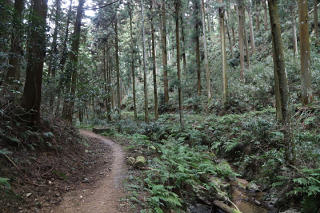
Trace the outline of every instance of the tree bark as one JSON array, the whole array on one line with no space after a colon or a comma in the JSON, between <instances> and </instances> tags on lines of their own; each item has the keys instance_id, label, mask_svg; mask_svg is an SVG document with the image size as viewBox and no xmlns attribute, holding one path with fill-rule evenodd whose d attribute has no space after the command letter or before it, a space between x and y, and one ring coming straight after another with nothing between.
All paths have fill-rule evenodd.
<instances>
[{"instance_id":1,"label":"tree bark","mask_svg":"<svg viewBox=\"0 0 320 213\"><path fill-rule=\"evenodd\" d=\"M10 30L9 32L10 26L10 22L11 14L10 16L11 5L11 1L9 0L1 0L0 3L0 54L0 71L1 69L0 78L0 85L2 84L3 80L7 80L4 78L6 78L5 74L8 69L8 56L10 36Z\"/></svg>"},{"instance_id":2,"label":"tree bark","mask_svg":"<svg viewBox=\"0 0 320 213\"><path fill-rule=\"evenodd\" d=\"M246 54L247 68L250 69L250 56L249 47L249 43L248 41L246 28L244 26L244 41ZM244 16L245 18L245 13ZM244 22L245 24L245 21Z\"/></svg>"},{"instance_id":3,"label":"tree bark","mask_svg":"<svg viewBox=\"0 0 320 213\"><path fill-rule=\"evenodd\" d=\"M14 7L14 14L12 22L13 26L11 36L11 46L9 58L9 65L8 71L6 77L6 83L11 84L15 83L13 82L15 81L19 81L20 79L21 60L23 56L22 39L24 31L23 28L23 22L22 24L24 5L24 0L15 0Z\"/></svg>"},{"instance_id":4,"label":"tree bark","mask_svg":"<svg viewBox=\"0 0 320 213\"><path fill-rule=\"evenodd\" d=\"M47 5L47 0L34 0L31 2L32 6L32 14L30 30L27 52L28 52L27 65L26 74L26 78L22 100L22 106L28 113L26 116L25 120L32 123L39 123L40 119L41 92L42 80L43 68L45 53L45 37L46 27Z\"/></svg>"},{"instance_id":5,"label":"tree bark","mask_svg":"<svg viewBox=\"0 0 320 213\"><path fill-rule=\"evenodd\" d=\"M70 2L67 19L66 24L66 29L63 44L63 46L60 58L59 65L59 70L63 73L66 61L66 60L68 56L67 43L69 39L69 29L70 21L72 13L72 0ZM57 103L55 113L55 115L58 115L60 110L61 92L61 91L63 88L63 81L66 79L64 79L61 77L60 77L58 85L57 89L56 87L57 93Z\"/></svg>"},{"instance_id":6,"label":"tree bark","mask_svg":"<svg viewBox=\"0 0 320 213\"><path fill-rule=\"evenodd\" d=\"M183 70L185 74L186 77L187 74L187 67L186 52L186 48L185 35L184 26L185 28L184 23L184 18L185 18L181 12L180 17L181 30L181 34L182 50L182 56L183 66Z\"/></svg>"},{"instance_id":7,"label":"tree bark","mask_svg":"<svg viewBox=\"0 0 320 213\"><path fill-rule=\"evenodd\" d=\"M152 63L153 77L154 95L154 106L155 120L157 120L159 116L158 111L158 99L157 86L156 69L156 60L155 43L154 28L153 11L154 1L151 1L151 8L150 6L151 17L150 21L151 27L151 32L152 50Z\"/></svg>"},{"instance_id":8,"label":"tree bark","mask_svg":"<svg viewBox=\"0 0 320 213\"><path fill-rule=\"evenodd\" d=\"M253 25L252 14L250 6L247 7L247 12L249 17L249 21L250 33L250 41L252 53L256 52L255 51L255 38L254 34Z\"/></svg>"},{"instance_id":9,"label":"tree bark","mask_svg":"<svg viewBox=\"0 0 320 213\"><path fill-rule=\"evenodd\" d=\"M266 11L268 11L267 7L267 3L265 2L268 0L262 0L262 2L264 10L264 22L265 30L268 30L268 16L267 18L268 14L267 16L268 12Z\"/></svg>"},{"instance_id":10,"label":"tree bark","mask_svg":"<svg viewBox=\"0 0 320 213\"><path fill-rule=\"evenodd\" d=\"M286 124L288 119L287 107L288 103L288 86L285 68L282 40L281 36L280 21L278 11L278 0L268 0L269 6L269 12L271 27L272 38L273 50L274 72L275 82L276 107L277 115L277 120L283 124Z\"/></svg>"},{"instance_id":11,"label":"tree bark","mask_svg":"<svg viewBox=\"0 0 320 213\"><path fill-rule=\"evenodd\" d=\"M201 0L202 16L203 35L204 51L204 60L206 73L207 87L207 96L208 100L210 100L212 96L211 91L211 75L208 62L208 58L207 43L206 31L205 14L206 14L205 11L204 0Z\"/></svg>"},{"instance_id":12,"label":"tree bark","mask_svg":"<svg viewBox=\"0 0 320 213\"><path fill-rule=\"evenodd\" d=\"M319 44L319 34L318 19L318 0L314 0L314 14L313 12L314 18L314 31L315 33L316 43Z\"/></svg>"},{"instance_id":13,"label":"tree bark","mask_svg":"<svg viewBox=\"0 0 320 213\"><path fill-rule=\"evenodd\" d=\"M233 57L234 59L233 46L232 39L230 33L228 25L228 22L226 18L225 20L225 29L227 33L229 43L229 47L232 59Z\"/></svg>"},{"instance_id":14,"label":"tree bark","mask_svg":"<svg viewBox=\"0 0 320 213\"><path fill-rule=\"evenodd\" d=\"M300 53L301 75L302 105L306 105L312 102L312 92L311 81L310 60L310 47L308 23L308 1L306 0L299 0L298 2L299 12L300 44Z\"/></svg>"},{"instance_id":15,"label":"tree bark","mask_svg":"<svg viewBox=\"0 0 320 213\"><path fill-rule=\"evenodd\" d=\"M104 87L104 91L108 96L108 88L107 83L108 85L107 76L107 71L108 67L106 57L107 57L106 54L106 44L104 43L102 43L103 47L103 54L102 58L103 66L103 73ZM106 97L104 101L105 101L106 109L107 114L111 113L108 110L108 98Z\"/></svg>"},{"instance_id":16,"label":"tree bark","mask_svg":"<svg viewBox=\"0 0 320 213\"><path fill-rule=\"evenodd\" d=\"M114 28L115 32L115 58L116 62L115 66L116 70L117 86L117 105L119 117L120 120L121 118L121 99L120 82L120 74L119 57L119 47L118 30L118 18L116 17Z\"/></svg>"},{"instance_id":17,"label":"tree bark","mask_svg":"<svg viewBox=\"0 0 320 213\"><path fill-rule=\"evenodd\" d=\"M223 7L219 7L219 17L220 33L220 37L221 47L222 65L223 83L223 98L224 106L226 106L228 102L228 87L227 68L227 61L226 54L225 35L224 16L224 12L225 12ZM222 3L222 0L219 0L220 3Z\"/></svg>"},{"instance_id":18,"label":"tree bark","mask_svg":"<svg viewBox=\"0 0 320 213\"><path fill-rule=\"evenodd\" d=\"M136 101L136 95L135 80L135 76L134 53L134 46L135 48L133 37L132 22L132 18L133 8L131 4L131 2L129 7L130 24L130 31L131 49L131 66L132 84L133 101L134 115L134 119L137 120L137 116Z\"/></svg>"},{"instance_id":19,"label":"tree bark","mask_svg":"<svg viewBox=\"0 0 320 213\"><path fill-rule=\"evenodd\" d=\"M183 120L182 103L182 96L181 77L180 58L180 45L179 24L180 5L181 4L180 0L175 0L175 22L176 30L175 28L176 40L176 48L177 54L176 52L177 62L176 60L177 66L178 85L178 95L179 109L180 125L183 130L184 126Z\"/></svg>"},{"instance_id":20,"label":"tree bark","mask_svg":"<svg viewBox=\"0 0 320 213\"><path fill-rule=\"evenodd\" d=\"M164 92L164 102L167 106L169 103L169 96L168 83L167 68L168 64L167 47L167 41L166 22L166 11L165 0L162 0L161 9L161 28L160 26L161 40L162 57L163 73Z\"/></svg>"},{"instance_id":21,"label":"tree bark","mask_svg":"<svg viewBox=\"0 0 320 213\"><path fill-rule=\"evenodd\" d=\"M53 89L55 86L55 80L57 65L58 51L57 44L57 40L59 27L61 8L61 0L56 0L56 5L55 3L56 8L55 21L55 26L53 34L53 41L52 41L50 57L49 62L48 74L50 75L50 89L52 89L52 91L50 91L49 106L52 106L51 110L53 113L54 107L53 109L54 103L55 93L56 93L55 89Z\"/></svg>"},{"instance_id":22,"label":"tree bark","mask_svg":"<svg viewBox=\"0 0 320 213\"><path fill-rule=\"evenodd\" d=\"M201 70L200 51L200 39L199 41L200 33L200 28L201 20L199 20L200 12L200 4L199 0L194 0L194 10L195 28L195 37L194 35L195 43L196 62L197 78L197 93L199 97L201 94Z\"/></svg>"},{"instance_id":23,"label":"tree bark","mask_svg":"<svg viewBox=\"0 0 320 213\"><path fill-rule=\"evenodd\" d=\"M268 0L269 6L269 12L271 28L273 49L274 72L275 84L276 105L277 119L282 125L281 131L283 132L284 136L283 142L285 146L285 158L288 163L291 164L294 162L295 154L294 144L290 138L288 124L289 119L288 118L288 88L287 75L286 75L284 58L282 40L281 35L280 22L278 10L278 0Z\"/></svg>"},{"instance_id":24,"label":"tree bark","mask_svg":"<svg viewBox=\"0 0 320 213\"><path fill-rule=\"evenodd\" d=\"M295 7L296 6L292 5L291 10L292 11L291 14L291 18L293 34L293 43L294 55L296 59L298 56L298 46L297 37L296 20L296 16ZM295 2L294 3L295 5Z\"/></svg>"},{"instance_id":25,"label":"tree bark","mask_svg":"<svg viewBox=\"0 0 320 213\"><path fill-rule=\"evenodd\" d=\"M261 25L260 18L260 12L261 14L260 6L261 2L259 1L257 1L256 4L256 15L255 13L256 21L256 30L259 31L260 31L260 23Z\"/></svg>"},{"instance_id":26,"label":"tree bark","mask_svg":"<svg viewBox=\"0 0 320 213\"><path fill-rule=\"evenodd\" d=\"M238 25L239 39L239 43L240 61L240 77L243 82L244 80L244 71L245 67L244 62L244 19L243 14L244 16L244 11L243 0L237 0L238 6L239 23Z\"/></svg>"},{"instance_id":27,"label":"tree bark","mask_svg":"<svg viewBox=\"0 0 320 213\"><path fill-rule=\"evenodd\" d=\"M79 0L79 3L77 8L77 12L72 39L71 51L69 52L67 68L67 72L69 75L69 79L65 79L69 82L66 86L68 96L66 97L65 98L63 108L62 116L67 122L72 123L74 107L77 78L78 55L80 42L81 24L82 19L83 15L83 9L84 1L86 0ZM70 85L70 81L71 81L71 85Z\"/></svg>"},{"instance_id":28,"label":"tree bark","mask_svg":"<svg viewBox=\"0 0 320 213\"><path fill-rule=\"evenodd\" d=\"M142 27L142 36L143 54L143 67L144 85L144 98L145 122L149 122L148 113L148 98L147 83L146 58L145 38L145 34L144 17L144 9L143 0L141 0L141 10L142 24L141 29Z\"/></svg>"},{"instance_id":29,"label":"tree bark","mask_svg":"<svg viewBox=\"0 0 320 213\"><path fill-rule=\"evenodd\" d=\"M112 60L108 60L107 67L106 66L107 76L107 108L107 120L109 121L113 120L111 118L112 98L112 90L111 83L112 85L111 72L111 61ZM106 56L108 59L110 58L109 51L109 43L107 40Z\"/></svg>"}]
</instances>

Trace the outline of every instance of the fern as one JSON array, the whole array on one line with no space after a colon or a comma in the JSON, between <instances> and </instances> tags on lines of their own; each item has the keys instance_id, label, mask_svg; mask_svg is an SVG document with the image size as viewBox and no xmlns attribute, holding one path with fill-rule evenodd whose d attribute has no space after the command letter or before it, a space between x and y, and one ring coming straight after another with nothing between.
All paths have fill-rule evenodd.
<instances>
[{"instance_id":1,"label":"fern","mask_svg":"<svg viewBox=\"0 0 320 213\"><path fill-rule=\"evenodd\" d=\"M0 177L0 186L4 187L6 189L11 189L11 185L9 183L9 179L7 178Z\"/></svg>"}]
</instances>

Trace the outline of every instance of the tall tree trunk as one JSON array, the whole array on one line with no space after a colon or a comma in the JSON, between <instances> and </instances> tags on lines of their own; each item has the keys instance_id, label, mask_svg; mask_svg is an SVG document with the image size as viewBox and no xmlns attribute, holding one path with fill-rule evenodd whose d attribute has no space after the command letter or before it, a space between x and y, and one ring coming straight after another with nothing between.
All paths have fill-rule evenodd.
<instances>
[{"instance_id":1,"label":"tall tree trunk","mask_svg":"<svg viewBox=\"0 0 320 213\"><path fill-rule=\"evenodd\" d=\"M0 3L0 72L0 86L6 77L5 74L8 68L8 56L10 35L10 30L9 32L10 26L10 22L11 14L10 16L11 6L11 1L9 0L1 0Z\"/></svg>"},{"instance_id":2,"label":"tall tree trunk","mask_svg":"<svg viewBox=\"0 0 320 213\"><path fill-rule=\"evenodd\" d=\"M180 122L181 128L184 128L183 118L182 105L182 94L181 77L180 58L180 45L179 24L180 5L181 4L180 0L175 0L175 22L176 30L175 28L176 40L176 48L177 54L176 52L177 62L176 60L177 66L178 85L178 96L179 108L179 112Z\"/></svg>"},{"instance_id":3,"label":"tall tree trunk","mask_svg":"<svg viewBox=\"0 0 320 213\"><path fill-rule=\"evenodd\" d=\"M28 46L27 50L28 54L26 74L26 78L22 100L22 104L23 108L29 112L26 117L26 120L33 123L38 123L40 120L41 91L42 79L43 68L45 53L45 37L46 27L47 5L47 0L34 0L31 2L32 6L32 14L29 38L28 39Z\"/></svg>"},{"instance_id":4,"label":"tall tree trunk","mask_svg":"<svg viewBox=\"0 0 320 213\"><path fill-rule=\"evenodd\" d=\"M11 46L9 58L9 65L8 71L6 77L6 83L10 84L14 83L15 80L20 80L21 59L23 54L22 44L22 39L24 31L23 28L23 22L22 24L24 5L24 0L15 0L14 7L14 14L12 22L13 26L12 28L11 39Z\"/></svg>"},{"instance_id":5,"label":"tall tree trunk","mask_svg":"<svg viewBox=\"0 0 320 213\"><path fill-rule=\"evenodd\" d=\"M102 60L103 64L103 72L104 88L104 93L108 94L107 81L107 71L108 67L106 59L106 45L105 43L101 44L103 45L103 56ZM104 101L105 101L106 108L107 114L110 113L107 108L108 102L108 98L106 97Z\"/></svg>"},{"instance_id":6,"label":"tall tree trunk","mask_svg":"<svg viewBox=\"0 0 320 213\"><path fill-rule=\"evenodd\" d=\"M136 101L136 96L135 79L135 73L134 56L134 46L135 48L133 37L132 22L132 18L133 8L131 4L131 2L129 7L130 23L130 31L131 49L131 66L132 84L133 101L134 115L134 119L137 120L137 116Z\"/></svg>"},{"instance_id":7,"label":"tall tree trunk","mask_svg":"<svg viewBox=\"0 0 320 213\"><path fill-rule=\"evenodd\" d=\"M72 0L71 0L69 6L68 14L66 24L66 29L63 44L63 46L60 58L59 65L59 70L62 72L60 73L64 72L65 63L68 56L67 44L69 39L69 29L70 21L72 13ZM58 115L60 111L61 94L61 90L63 90L63 83L65 80L61 75L59 81L57 88L56 87L57 93L57 102L56 106L55 115Z\"/></svg>"},{"instance_id":8,"label":"tall tree trunk","mask_svg":"<svg viewBox=\"0 0 320 213\"><path fill-rule=\"evenodd\" d=\"M229 43L229 47L232 59L233 57L234 59L233 46L232 39L230 33L228 25L228 22L226 18L225 20L225 29L227 33Z\"/></svg>"},{"instance_id":9,"label":"tall tree trunk","mask_svg":"<svg viewBox=\"0 0 320 213\"><path fill-rule=\"evenodd\" d=\"M141 0L141 10L142 24L141 29L142 27L142 36L143 54L143 67L144 85L144 99L145 117L145 122L149 122L148 113L148 98L147 83L146 58L145 38L145 34L144 17L144 9L143 0Z\"/></svg>"},{"instance_id":10,"label":"tall tree trunk","mask_svg":"<svg viewBox=\"0 0 320 213\"><path fill-rule=\"evenodd\" d=\"M316 43L319 44L319 34L318 19L318 0L314 0L314 14L313 12L314 18L314 31L315 33Z\"/></svg>"},{"instance_id":11,"label":"tall tree trunk","mask_svg":"<svg viewBox=\"0 0 320 213\"><path fill-rule=\"evenodd\" d=\"M264 10L264 22L265 30L268 30L268 16L267 18L268 11L267 13L268 10L266 1L268 0L262 0L262 2Z\"/></svg>"},{"instance_id":12,"label":"tall tree trunk","mask_svg":"<svg viewBox=\"0 0 320 213\"><path fill-rule=\"evenodd\" d=\"M120 120L121 118L121 101L120 84L120 74L119 57L119 46L118 29L118 18L116 17L114 28L115 32L115 56L116 62L115 66L116 70L117 86L117 105L119 117Z\"/></svg>"},{"instance_id":13,"label":"tall tree trunk","mask_svg":"<svg viewBox=\"0 0 320 213\"><path fill-rule=\"evenodd\" d=\"M57 62L58 55L57 40L59 27L61 8L61 0L56 0L56 5L55 3L56 8L55 21L55 26L53 35L53 39L51 47L51 52L49 61L49 65L48 72L51 78L50 81L50 89L53 91L50 91L49 106L52 106L51 110L53 113L54 107L54 102L55 94L56 92L54 88L55 86L55 78L56 74Z\"/></svg>"},{"instance_id":14,"label":"tall tree trunk","mask_svg":"<svg viewBox=\"0 0 320 213\"><path fill-rule=\"evenodd\" d=\"M107 120L109 121L113 120L111 118L111 111L112 99L111 101L112 95L112 90L111 83L112 85L111 78L111 62L112 61L108 60L107 67L106 66L107 76L107 114ZM106 53L106 57L109 59L110 58L109 51L109 42L107 41Z\"/></svg>"},{"instance_id":15,"label":"tall tree trunk","mask_svg":"<svg viewBox=\"0 0 320 213\"><path fill-rule=\"evenodd\" d=\"M302 104L306 105L312 102L312 92L311 81L310 60L310 43L309 39L308 22L308 1L306 0L299 0L298 2L299 12L300 44L300 56L301 70L301 74Z\"/></svg>"},{"instance_id":16,"label":"tall tree trunk","mask_svg":"<svg viewBox=\"0 0 320 213\"><path fill-rule=\"evenodd\" d=\"M186 48L185 35L184 26L185 28L184 23L184 18L182 12L180 15L181 30L181 34L182 48L182 56L183 66L183 70L185 74L186 77L187 73L186 75L187 70L187 66L186 53Z\"/></svg>"},{"instance_id":17,"label":"tall tree trunk","mask_svg":"<svg viewBox=\"0 0 320 213\"><path fill-rule=\"evenodd\" d=\"M298 46L297 37L296 20L295 1L293 6L292 4L291 11L292 11L291 14L291 18L293 34L293 45L295 60L298 56Z\"/></svg>"},{"instance_id":18,"label":"tall tree trunk","mask_svg":"<svg viewBox=\"0 0 320 213\"><path fill-rule=\"evenodd\" d=\"M239 39L239 43L240 61L240 77L243 82L244 80L244 71L245 67L244 62L244 16L243 18L244 12L244 5L243 0L237 0L238 6L239 23L238 25Z\"/></svg>"},{"instance_id":19,"label":"tall tree trunk","mask_svg":"<svg viewBox=\"0 0 320 213\"><path fill-rule=\"evenodd\" d=\"M164 92L164 103L167 105L169 102L169 98L168 81L167 70L168 66L167 48L167 41L166 22L166 11L165 0L162 0L161 9L161 28L160 26L161 40L162 57L163 73Z\"/></svg>"},{"instance_id":20,"label":"tall tree trunk","mask_svg":"<svg viewBox=\"0 0 320 213\"><path fill-rule=\"evenodd\" d=\"M253 23L252 16L251 8L249 5L247 8L247 12L249 17L249 21L250 33L250 41L252 53L256 52L255 51L255 39L253 27Z\"/></svg>"},{"instance_id":21,"label":"tall tree trunk","mask_svg":"<svg viewBox=\"0 0 320 213\"><path fill-rule=\"evenodd\" d=\"M272 38L273 50L274 72L275 80L276 105L277 113L277 119L284 124L287 120L287 116L288 94L288 86L285 68L283 49L281 34L279 14L278 13L278 7L277 0L268 0L269 4L269 11L271 27Z\"/></svg>"},{"instance_id":22,"label":"tall tree trunk","mask_svg":"<svg viewBox=\"0 0 320 213\"><path fill-rule=\"evenodd\" d=\"M235 38L235 34L234 29L232 24L231 27L231 35L230 33L229 23L231 23L227 21L232 19L231 18L229 14L229 12L230 8L227 8L224 12L224 16L227 16L223 19L225 19L225 29L227 32L227 34L229 42L229 46L232 58L234 58L234 55L233 48L236 42Z\"/></svg>"},{"instance_id":23,"label":"tall tree trunk","mask_svg":"<svg viewBox=\"0 0 320 213\"><path fill-rule=\"evenodd\" d=\"M235 46L236 42L235 31L233 24L231 27L232 38L232 42Z\"/></svg>"},{"instance_id":24,"label":"tall tree trunk","mask_svg":"<svg viewBox=\"0 0 320 213\"><path fill-rule=\"evenodd\" d=\"M247 68L250 69L250 55L249 48L249 44L247 36L246 28L244 26L244 41L246 54Z\"/></svg>"},{"instance_id":25,"label":"tall tree trunk","mask_svg":"<svg viewBox=\"0 0 320 213\"><path fill-rule=\"evenodd\" d=\"M204 60L206 73L207 87L207 94L208 100L210 100L212 95L211 92L211 75L208 62L208 58L207 43L206 31L205 14L206 14L205 11L204 0L201 0L202 14L202 18L203 34L204 52Z\"/></svg>"},{"instance_id":26,"label":"tall tree trunk","mask_svg":"<svg viewBox=\"0 0 320 213\"><path fill-rule=\"evenodd\" d=\"M260 23L261 25L260 18L260 14L261 12L260 7L261 3L262 2L258 1L256 3L256 15L255 13L256 21L256 30L259 31L260 31Z\"/></svg>"},{"instance_id":27,"label":"tall tree trunk","mask_svg":"<svg viewBox=\"0 0 320 213\"><path fill-rule=\"evenodd\" d=\"M195 39L196 45L196 63L197 69L196 67L197 71L197 93L200 97L201 93L201 69L200 52L200 43L199 38L197 35Z\"/></svg>"},{"instance_id":28,"label":"tall tree trunk","mask_svg":"<svg viewBox=\"0 0 320 213\"><path fill-rule=\"evenodd\" d=\"M228 87L227 68L227 59L226 54L225 35L224 16L224 12L225 12L223 7L219 7L219 16L220 34L221 48L222 64L223 82L223 98L224 106L226 106L228 102ZM222 4L222 0L218 0L220 1L218 2Z\"/></svg>"},{"instance_id":29,"label":"tall tree trunk","mask_svg":"<svg viewBox=\"0 0 320 213\"><path fill-rule=\"evenodd\" d=\"M154 1L151 1L151 5L150 9L151 15L151 32L152 50L152 63L153 77L154 95L154 106L155 120L157 120L159 116L158 111L158 99L157 86L156 69L156 60L155 43L154 28L153 11Z\"/></svg>"},{"instance_id":30,"label":"tall tree trunk","mask_svg":"<svg viewBox=\"0 0 320 213\"><path fill-rule=\"evenodd\" d=\"M275 85L276 105L277 119L283 126L284 140L285 144L286 160L290 162L293 158L289 155L294 156L294 149L289 136L287 127L288 121L288 85L284 59L282 40L281 35L280 22L278 10L278 0L268 0L269 6L269 11L271 30L272 35L273 53L274 71Z\"/></svg>"},{"instance_id":31,"label":"tall tree trunk","mask_svg":"<svg viewBox=\"0 0 320 213\"><path fill-rule=\"evenodd\" d=\"M200 13L200 4L199 0L194 0L195 14L194 12L195 26L195 37L194 35L195 43L196 62L197 78L197 93L199 97L201 94L201 70L200 51L200 39L199 41L200 33L200 28L201 20L199 19Z\"/></svg>"},{"instance_id":32,"label":"tall tree trunk","mask_svg":"<svg viewBox=\"0 0 320 213\"><path fill-rule=\"evenodd\" d=\"M75 20L74 30L72 38L71 51L69 52L67 68L67 72L69 75L69 79L65 79L69 82L67 86L66 85L67 90L67 94L70 94L66 97L65 98L63 108L62 117L70 123L72 123L73 112L74 110L75 97L77 78L78 55L80 42L81 23L83 15L83 9L84 1L86 0L79 0L79 3L77 9L76 22ZM71 81L71 85L70 86L70 81Z\"/></svg>"}]
</instances>

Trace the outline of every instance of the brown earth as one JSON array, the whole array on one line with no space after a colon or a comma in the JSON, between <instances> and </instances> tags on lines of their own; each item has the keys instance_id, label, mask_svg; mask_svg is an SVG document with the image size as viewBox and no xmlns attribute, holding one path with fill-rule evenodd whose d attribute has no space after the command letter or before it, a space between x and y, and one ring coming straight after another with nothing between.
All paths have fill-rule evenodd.
<instances>
[{"instance_id":1,"label":"brown earth","mask_svg":"<svg viewBox=\"0 0 320 213\"><path fill-rule=\"evenodd\" d=\"M24 135L28 128L24 127L17 131L12 130L9 134L19 138L21 142L19 147L11 145L6 139L0 137L0 149L5 148L12 153L5 155L0 155L0 177L8 178L11 186L11 190L7 190L0 185L0 213L11 213L62 212L55 210L57 206L70 206L65 201L71 198L70 194L75 194L81 191L81 202L87 201L88 195L99 189L102 183L105 188L99 194L106 193L112 188L114 194L115 187L110 181L108 186L105 182L109 177L118 178L117 186L120 186L121 181L120 173L126 171L121 160L123 155L119 146L101 137L85 131L80 131L86 136L90 136L86 139L80 136L79 131L59 120L57 121L51 121L49 126L44 124L33 133L38 137L31 137L25 138ZM118 203L120 193L115 196L106 197L107 200L111 199L115 199L113 203ZM42 136L46 132L52 132L54 136L49 138ZM44 143L50 143L51 147L47 147L40 145ZM116 157L115 151L120 154L120 158ZM119 178L115 176L119 174ZM115 171L122 171L118 173Z\"/></svg>"},{"instance_id":2,"label":"brown earth","mask_svg":"<svg viewBox=\"0 0 320 213\"><path fill-rule=\"evenodd\" d=\"M113 161L111 167L111 172L93 186L86 187L81 185L79 189L66 194L62 203L58 207L53 209L51 212L60 213L92 213L90 212L99 213L113 213L122 212L126 210L124 209L120 210L120 200L124 195L122 188L122 182L123 178L126 173L126 168L124 158L124 153L121 148L121 146L106 138L93 133L88 131L82 130L81 135L91 138L95 140L101 141L107 145L111 148L113 157Z\"/></svg>"}]
</instances>

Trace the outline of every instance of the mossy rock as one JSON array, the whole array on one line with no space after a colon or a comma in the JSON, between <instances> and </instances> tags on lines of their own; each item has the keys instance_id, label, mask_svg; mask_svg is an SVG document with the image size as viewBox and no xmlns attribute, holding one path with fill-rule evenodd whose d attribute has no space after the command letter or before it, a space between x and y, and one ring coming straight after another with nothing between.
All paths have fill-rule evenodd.
<instances>
[{"instance_id":1,"label":"mossy rock","mask_svg":"<svg viewBox=\"0 0 320 213\"><path fill-rule=\"evenodd\" d=\"M146 161L145 157L141 156L137 156L139 157L136 157L134 165L139 168L140 168L146 165Z\"/></svg>"},{"instance_id":2,"label":"mossy rock","mask_svg":"<svg viewBox=\"0 0 320 213\"><path fill-rule=\"evenodd\" d=\"M134 166L135 165L135 161L136 161L134 157L128 157L127 160L127 164L131 166Z\"/></svg>"}]
</instances>

